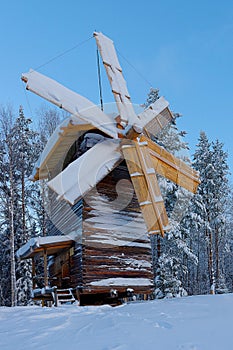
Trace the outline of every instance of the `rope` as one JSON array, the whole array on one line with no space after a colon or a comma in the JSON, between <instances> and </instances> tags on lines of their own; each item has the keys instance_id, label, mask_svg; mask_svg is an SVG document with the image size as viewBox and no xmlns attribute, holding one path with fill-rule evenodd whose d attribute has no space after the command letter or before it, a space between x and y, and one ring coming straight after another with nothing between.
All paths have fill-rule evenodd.
<instances>
[{"instance_id":1,"label":"rope","mask_svg":"<svg viewBox=\"0 0 233 350\"><path fill-rule=\"evenodd\" d=\"M152 84L151 83L133 64L128 61L130 60L125 59L127 58L123 56L119 51L119 50L116 49L117 53L127 62L130 67L131 65L131 69L132 67L136 73L147 83L150 88L154 85Z\"/></svg>"},{"instance_id":2,"label":"rope","mask_svg":"<svg viewBox=\"0 0 233 350\"><path fill-rule=\"evenodd\" d=\"M103 112L103 104L102 89L101 75L100 64L100 60L98 46L97 48L97 63L98 73L98 77L99 93L100 101L101 109Z\"/></svg>"},{"instance_id":3,"label":"rope","mask_svg":"<svg viewBox=\"0 0 233 350\"><path fill-rule=\"evenodd\" d=\"M44 63L36 67L35 70L38 70L43 67L57 59L63 56L79 47L83 45L87 42L91 40L94 37L92 36L87 39L86 39L72 47L55 56ZM23 82L21 80L22 84L22 87L24 91L25 95L25 96L29 110L31 114L32 115L33 115L28 96L27 91L25 90Z\"/></svg>"},{"instance_id":4,"label":"rope","mask_svg":"<svg viewBox=\"0 0 233 350\"><path fill-rule=\"evenodd\" d=\"M31 107L28 96L27 91L24 86L24 84L22 80L21 79L22 88L24 92L26 100L30 113L31 117L33 116L32 110Z\"/></svg>"},{"instance_id":5,"label":"rope","mask_svg":"<svg viewBox=\"0 0 233 350\"><path fill-rule=\"evenodd\" d=\"M92 35L91 37L78 43L74 46L68 49L53 57L47 61L40 65L35 68L35 70L38 70L43 67L47 65L70 52L83 45L89 41L94 37ZM97 58L98 78L99 92L101 109L103 112L103 103L102 86L101 75L100 64L100 60L98 48L97 46ZM144 80L149 87L152 87L153 85L133 64L129 62L129 60L116 49L117 53L127 62L129 66L131 66L138 75L139 76ZM28 97L25 91L27 103L30 110L31 112L31 109L28 98Z\"/></svg>"},{"instance_id":6,"label":"rope","mask_svg":"<svg viewBox=\"0 0 233 350\"><path fill-rule=\"evenodd\" d=\"M92 36L87 39L66 50L55 56L44 63L35 68L35 70L37 70L43 67L59 58L74 50L79 47L83 45L87 42L93 38L93 36Z\"/></svg>"}]
</instances>

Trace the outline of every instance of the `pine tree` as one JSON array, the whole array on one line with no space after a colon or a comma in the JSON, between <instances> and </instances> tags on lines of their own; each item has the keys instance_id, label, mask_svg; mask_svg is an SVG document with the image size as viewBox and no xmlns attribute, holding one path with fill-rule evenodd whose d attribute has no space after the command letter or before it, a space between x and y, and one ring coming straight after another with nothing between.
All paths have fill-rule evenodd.
<instances>
[{"instance_id":1,"label":"pine tree","mask_svg":"<svg viewBox=\"0 0 233 350\"><path fill-rule=\"evenodd\" d=\"M226 287L229 292L233 292L233 272L232 268L233 254L233 209L232 211L233 205L233 199L232 184L229 192L227 204L226 209L226 233L224 236L226 242L224 248L224 257L223 261L224 271L223 270L224 278L224 282Z\"/></svg>"},{"instance_id":2,"label":"pine tree","mask_svg":"<svg viewBox=\"0 0 233 350\"><path fill-rule=\"evenodd\" d=\"M218 141L211 144L208 139L205 133L201 131L198 145L195 153L193 165L200 173L201 184L199 186L197 194L194 199L194 211L198 217L199 225L196 229L195 237L198 238L199 255L198 278L198 283L203 286L200 293L207 293L208 289L212 294L217 290L223 289L224 271L224 251L227 244L226 239L226 212L229 188L227 176L228 175L227 154L223 150L223 144ZM206 275L208 276L207 281L202 277Z\"/></svg>"},{"instance_id":3,"label":"pine tree","mask_svg":"<svg viewBox=\"0 0 233 350\"><path fill-rule=\"evenodd\" d=\"M157 100L159 99L159 89L156 89L151 87L147 97L146 102L141 106L145 108L146 108Z\"/></svg>"},{"instance_id":4,"label":"pine tree","mask_svg":"<svg viewBox=\"0 0 233 350\"><path fill-rule=\"evenodd\" d=\"M216 292L223 292L226 288L224 280L224 261L225 249L227 241L226 213L229 202L229 191L228 174L229 170L227 162L227 153L223 149L223 144L217 139L212 145L214 177L214 193L212 207L213 216L212 219L212 223L214 234L214 238L213 247L215 260L216 280Z\"/></svg>"},{"instance_id":5,"label":"pine tree","mask_svg":"<svg viewBox=\"0 0 233 350\"><path fill-rule=\"evenodd\" d=\"M200 213L202 221L202 225L200 229L200 233L205 239L205 248L207 252L208 262L208 271L202 272L203 275L205 272L208 277L207 283L209 284L211 293L215 293L215 274L213 260L213 234L211 224L211 207L213 192L214 183L213 178L213 170L212 159L211 146L205 133L202 131L200 134L199 140L196 151L195 151L193 164L195 169L199 171L200 175L201 184L199 185L198 192L201 198L202 202L202 212ZM199 260L199 265L203 264L201 260Z\"/></svg>"},{"instance_id":6,"label":"pine tree","mask_svg":"<svg viewBox=\"0 0 233 350\"><path fill-rule=\"evenodd\" d=\"M207 261L208 263L207 252L207 241L202 229L204 224L203 217L203 213L205 210L204 203L202 202L202 198L199 194L195 194L191 199L189 208L182 220L181 224L181 228L183 233L187 238L188 247L193 254L188 256L187 257L185 264L187 268L187 272L185 276L184 283L185 288L190 295L197 294L206 294L206 286L209 280L209 275L205 272L209 270L208 269Z\"/></svg>"}]
</instances>

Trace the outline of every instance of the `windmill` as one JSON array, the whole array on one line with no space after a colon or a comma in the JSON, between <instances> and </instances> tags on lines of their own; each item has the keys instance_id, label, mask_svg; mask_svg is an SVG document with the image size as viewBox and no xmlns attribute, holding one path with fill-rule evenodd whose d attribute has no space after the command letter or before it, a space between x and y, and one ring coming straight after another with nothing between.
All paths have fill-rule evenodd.
<instances>
[{"instance_id":1,"label":"windmill","mask_svg":"<svg viewBox=\"0 0 233 350\"><path fill-rule=\"evenodd\" d=\"M72 114L69 122L59 128L62 138L57 133L46 147L37 164L33 176L33 180L48 178L51 173L56 175L48 182L48 186L57 194L59 198L73 204L83 197L118 165L125 160L146 225L148 234L160 234L162 237L169 228L169 222L156 175L161 175L195 194L199 182L198 173L184 162L176 157L152 140L151 135L158 135L173 119L168 102L162 97L153 103L140 114L135 113L112 40L99 32L95 32L94 36L106 70L119 114L117 118L107 115L97 106L87 99L63 86L57 82L33 70L22 75L22 79L26 84L26 88ZM61 159L77 137L78 133L94 129L98 130L104 135L103 139L64 169L54 172Z\"/></svg>"},{"instance_id":2,"label":"windmill","mask_svg":"<svg viewBox=\"0 0 233 350\"><path fill-rule=\"evenodd\" d=\"M116 303L134 293L146 297L154 291L154 281L150 235L157 234L162 236L169 228L169 222L156 175L161 175L177 184L194 193L199 183L198 173L181 160L177 158L155 142L155 137L174 119L167 101L162 96L142 112L136 113L132 104L112 40L101 33L94 32L94 36L107 73L118 111L117 117L107 114L100 108L89 100L36 71L32 70L22 75L22 79L26 84L26 88L70 113L70 116L59 125L50 138L34 168L31 179L35 181L47 178L52 195L52 209L54 215L51 220L54 226L46 237L34 237L18 250L18 256L22 259L32 259L33 285L37 293L35 298L51 300L53 290L46 296L36 288L36 264L42 256L44 263L44 286L58 287L58 299L70 298L71 291L82 305L100 303ZM126 179L120 196L115 200L116 188L121 179ZM47 256L51 256L49 266L47 262ZM101 194L101 202L98 197L99 190Z\"/></svg>"}]
</instances>

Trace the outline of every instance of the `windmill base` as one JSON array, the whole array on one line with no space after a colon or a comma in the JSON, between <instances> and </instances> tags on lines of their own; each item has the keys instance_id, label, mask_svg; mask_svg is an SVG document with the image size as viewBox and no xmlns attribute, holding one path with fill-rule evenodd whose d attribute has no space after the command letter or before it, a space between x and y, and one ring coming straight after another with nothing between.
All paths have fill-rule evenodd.
<instances>
[{"instance_id":1,"label":"windmill base","mask_svg":"<svg viewBox=\"0 0 233 350\"><path fill-rule=\"evenodd\" d=\"M103 305L107 304L113 306L117 306L122 304L126 302L138 300L146 300L153 299L153 288L144 288L140 290L131 288L121 288L123 287L109 288L104 288L92 290L90 289L83 290L82 288L78 288L74 294L78 301L80 306L91 305Z\"/></svg>"}]
</instances>

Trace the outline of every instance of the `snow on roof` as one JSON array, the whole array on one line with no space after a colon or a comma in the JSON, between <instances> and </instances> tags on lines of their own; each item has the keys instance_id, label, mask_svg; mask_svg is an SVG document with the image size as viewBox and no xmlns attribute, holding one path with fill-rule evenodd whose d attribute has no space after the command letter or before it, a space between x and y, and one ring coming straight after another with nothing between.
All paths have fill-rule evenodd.
<instances>
[{"instance_id":1,"label":"snow on roof","mask_svg":"<svg viewBox=\"0 0 233 350\"><path fill-rule=\"evenodd\" d=\"M25 258L35 251L38 248L45 247L43 246L51 245L59 243L63 243L71 241L77 241L77 236L76 238L74 233L69 235L59 236L50 236L40 237L42 236L32 238L25 244L19 249L17 250L16 254L18 258Z\"/></svg>"},{"instance_id":2,"label":"snow on roof","mask_svg":"<svg viewBox=\"0 0 233 350\"><path fill-rule=\"evenodd\" d=\"M63 120L61 124L57 127L49 139L44 149L39 158L35 164L33 171L30 178L31 180L35 180L42 179L48 177L49 172L52 170L63 157L67 152L76 139L78 138L79 134L77 130L77 126L85 125L80 119L75 116L69 116ZM70 135L64 140L63 136L66 134ZM76 132L73 131L76 130Z\"/></svg>"},{"instance_id":3,"label":"snow on roof","mask_svg":"<svg viewBox=\"0 0 233 350\"><path fill-rule=\"evenodd\" d=\"M72 204L92 188L110 172L121 159L121 154L119 150L119 144L118 140L105 139L103 142L98 143L76 160L71 163L67 168L50 181L48 182L48 186L60 196Z\"/></svg>"}]
</instances>

